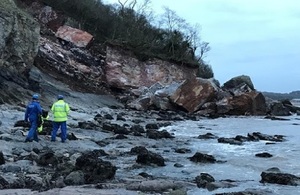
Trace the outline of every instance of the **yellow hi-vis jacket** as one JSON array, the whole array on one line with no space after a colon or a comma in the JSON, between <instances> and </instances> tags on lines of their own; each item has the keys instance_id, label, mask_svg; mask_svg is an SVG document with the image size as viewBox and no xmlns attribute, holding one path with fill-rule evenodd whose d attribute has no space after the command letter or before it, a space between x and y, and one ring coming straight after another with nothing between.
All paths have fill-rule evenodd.
<instances>
[{"instance_id":1,"label":"yellow hi-vis jacket","mask_svg":"<svg viewBox=\"0 0 300 195\"><path fill-rule=\"evenodd\" d=\"M40 127L38 127L38 131L40 134L43 130L43 127L44 121L49 119L49 115L45 116L47 117L42 117L42 123Z\"/></svg>"},{"instance_id":2,"label":"yellow hi-vis jacket","mask_svg":"<svg viewBox=\"0 0 300 195\"><path fill-rule=\"evenodd\" d=\"M68 104L63 101L65 100L59 100L53 104L51 110L53 114L54 118L53 122L62 122L67 121L67 117L69 113L70 109Z\"/></svg>"}]
</instances>

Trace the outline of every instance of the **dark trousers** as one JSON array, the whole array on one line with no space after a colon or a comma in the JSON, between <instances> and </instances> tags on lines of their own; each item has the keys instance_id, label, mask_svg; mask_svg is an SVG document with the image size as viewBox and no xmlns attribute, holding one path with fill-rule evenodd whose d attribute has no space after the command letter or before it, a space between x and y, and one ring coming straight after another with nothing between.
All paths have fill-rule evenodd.
<instances>
[{"instance_id":1,"label":"dark trousers","mask_svg":"<svg viewBox=\"0 0 300 195\"><path fill-rule=\"evenodd\" d=\"M37 121L36 119L32 119L31 121L30 119L30 127L26 140L30 141L34 140L38 142L40 140L38 140L37 125Z\"/></svg>"}]
</instances>

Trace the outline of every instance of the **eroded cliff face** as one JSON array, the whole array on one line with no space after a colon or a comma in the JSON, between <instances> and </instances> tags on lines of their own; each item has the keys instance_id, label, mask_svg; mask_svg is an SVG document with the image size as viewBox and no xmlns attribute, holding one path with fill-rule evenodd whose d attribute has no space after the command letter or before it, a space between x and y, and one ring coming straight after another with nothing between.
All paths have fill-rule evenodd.
<instances>
[{"instance_id":1,"label":"eroded cliff face","mask_svg":"<svg viewBox=\"0 0 300 195\"><path fill-rule=\"evenodd\" d=\"M8 84L10 81L12 84L19 85L26 88L28 83L27 80L28 71L33 64L33 62L38 50L39 41L38 40L40 28L38 23L30 16L24 12L19 9L15 4L13 0L1 0L0 3L0 66L1 70L0 74L1 102L4 101L5 102L12 94L18 100L18 95L10 91L11 85Z\"/></svg>"},{"instance_id":2,"label":"eroded cliff face","mask_svg":"<svg viewBox=\"0 0 300 195\"><path fill-rule=\"evenodd\" d=\"M13 2L5 0L7 7L9 4L13 11L8 11L6 20L7 30L1 33L11 40L2 42L1 49L6 51L7 55L3 54L2 59L11 69L10 75L15 76L16 80L22 78L24 82L20 82L23 86L29 84L29 87L33 92L42 93L49 90L43 88L47 82L44 79L42 74L31 68L33 63L39 70L64 83L71 89L94 93L109 93L111 88L116 89L123 89L128 91L142 87L149 87L159 82L163 87L172 83L179 83L187 79L196 78L197 68L191 68L156 59L143 62L138 60L131 52L118 47L108 46L101 54L93 52L93 49L102 46L93 45L89 48L81 48L77 47L75 42L69 41L68 43L59 41L63 37L55 37L58 28L54 28L49 24L63 25L64 16L57 13L52 8L42 4L37 1L26 1L22 4L29 12L26 14L19 10ZM10 56L8 54L17 58L20 61L8 62ZM34 21L37 20L41 26L41 32L38 24ZM21 90L18 94L26 93ZM5 77L6 81L11 79ZM9 84L7 88L13 85ZM9 99L9 96L3 100ZM74 31L74 29L69 30L67 31ZM35 16L35 20L31 19Z\"/></svg>"},{"instance_id":3,"label":"eroded cliff face","mask_svg":"<svg viewBox=\"0 0 300 195\"><path fill-rule=\"evenodd\" d=\"M106 59L106 63L105 70L107 83L111 86L123 89L130 88L137 88L141 86L149 87L158 82L159 82L163 85L167 85L173 82L180 82L186 79L195 78L197 72L197 68L191 68L175 64L157 59L154 59L143 62L140 61L136 58L129 52L111 47L107 47Z\"/></svg>"},{"instance_id":4,"label":"eroded cliff face","mask_svg":"<svg viewBox=\"0 0 300 195\"><path fill-rule=\"evenodd\" d=\"M105 87L105 79L103 71L104 63L104 59L99 57L93 56L88 50L80 48L74 47L65 47L58 43L52 41L48 39L41 37L40 40L40 45L38 54L35 60L35 65L44 72L46 72L53 77L59 80L68 85L71 89L85 92L98 93L104 94L106 90Z\"/></svg>"},{"instance_id":5,"label":"eroded cliff face","mask_svg":"<svg viewBox=\"0 0 300 195\"><path fill-rule=\"evenodd\" d=\"M100 92L109 91L109 88L120 89L125 89L138 88L142 86L148 87L159 81L163 85L167 85L173 82L179 82L189 78L196 78L197 68L189 68L160 60L156 59L144 62L139 61L131 52L118 47L109 46L99 53L92 51L94 49L98 50L101 46L91 43L88 48L76 48L77 42L67 41L60 42L59 40L65 40L61 37L54 37L58 34L59 25L64 26L63 21L67 19L63 14L58 12L50 7L41 3L37 0L22 2L32 16L34 16L41 26L41 35L38 54L34 61L37 67L46 71L67 83L74 89L83 89L89 92ZM69 28L67 33L72 34L76 29Z\"/></svg>"},{"instance_id":6,"label":"eroded cliff face","mask_svg":"<svg viewBox=\"0 0 300 195\"><path fill-rule=\"evenodd\" d=\"M0 3L0 53L0 67L12 72L16 71L22 73L26 68L31 66L37 53L39 44L38 40L40 28L38 23L30 16L19 9L18 9L13 0L2 0Z\"/></svg>"}]
</instances>

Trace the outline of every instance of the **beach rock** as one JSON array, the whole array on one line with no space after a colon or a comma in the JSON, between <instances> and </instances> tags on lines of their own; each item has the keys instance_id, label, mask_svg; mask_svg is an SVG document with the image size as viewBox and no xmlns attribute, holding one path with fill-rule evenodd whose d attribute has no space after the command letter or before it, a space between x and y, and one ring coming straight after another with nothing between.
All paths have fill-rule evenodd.
<instances>
[{"instance_id":1,"label":"beach rock","mask_svg":"<svg viewBox=\"0 0 300 195\"><path fill-rule=\"evenodd\" d=\"M150 129L146 131L146 136L151 139L159 139L168 138L170 139L175 137L173 136L168 132L165 130L159 131L152 129Z\"/></svg>"},{"instance_id":2,"label":"beach rock","mask_svg":"<svg viewBox=\"0 0 300 195\"><path fill-rule=\"evenodd\" d=\"M130 184L126 186L127 191L128 190L132 190L146 192L151 192L162 193L167 191L171 189L179 189L183 187L181 182L171 181L158 179L156 180L142 181L142 182Z\"/></svg>"},{"instance_id":3,"label":"beach rock","mask_svg":"<svg viewBox=\"0 0 300 195\"><path fill-rule=\"evenodd\" d=\"M286 136L280 135L269 135L258 132L254 132L252 133L248 133L249 140L250 139L254 141L255 140L264 140L268 141L281 142L285 141L284 137Z\"/></svg>"},{"instance_id":4,"label":"beach rock","mask_svg":"<svg viewBox=\"0 0 300 195\"><path fill-rule=\"evenodd\" d=\"M140 152L137 156L136 162L142 164L149 165L154 164L158 166L165 166L165 162L164 158L160 155L153 152L146 150L148 151L144 150L140 150L139 152Z\"/></svg>"},{"instance_id":5,"label":"beach rock","mask_svg":"<svg viewBox=\"0 0 300 195\"><path fill-rule=\"evenodd\" d=\"M241 145L244 143L240 141L235 139L236 138L225 138L221 137L223 138L218 138L218 142L221 143L226 143L234 145Z\"/></svg>"},{"instance_id":6,"label":"beach rock","mask_svg":"<svg viewBox=\"0 0 300 195\"><path fill-rule=\"evenodd\" d=\"M71 172L69 175L68 174L64 180L64 183L67 185L81 185L85 184L84 173L81 171L73 171L75 172Z\"/></svg>"},{"instance_id":7,"label":"beach rock","mask_svg":"<svg viewBox=\"0 0 300 195\"><path fill-rule=\"evenodd\" d=\"M50 151L47 151L40 153L38 158L37 163L42 166L50 166L48 165L52 166L52 165L54 166L58 164L58 160L57 157L56 157L54 152L49 150Z\"/></svg>"},{"instance_id":8,"label":"beach rock","mask_svg":"<svg viewBox=\"0 0 300 195\"><path fill-rule=\"evenodd\" d=\"M215 181L215 179L210 174L206 173L200 173L200 175L195 178L196 183L199 188L206 188L206 186L207 184Z\"/></svg>"},{"instance_id":9,"label":"beach rock","mask_svg":"<svg viewBox=\"0 0 300 195\"><path fill-rule=\"evenodd\" d=\"M191 150L186 148L178 148L174 150L176 151L174 152L182 154L188 153L191 153Z\"/></svg>"},{"instance_id":10,"label":"beach rock","mask_svg":"<svg viewBox=\"0 0 300 195\"><path fill-rule=\"evenodd\" d=\"M214 157L211 155L205 154L198 152L197 151L194 155L194 156L187 158L194 162L199 163L215 163L216 161L215 157Z\"/></svg>"},{"instance_id":11,"label":"beach rock","mask_svg":"<svg viewBox=\"0 0 300 195\"><path fill-rule=\"evenodd\" d=\"M9 185L8 181L6 181L1 175L0 177L0 189L4 189L9 187Z\"/></svg>"},{"instance_id":12,"label":"beach rock","mask_svg":"<svg viewBox=\"0 0 300 195\"><path fill-rule=\"evenodd\" d=\"M113 179L115 175L117 168L109 162L103 160L99 157L106 154L103 154L103 152L98 150L94 150L94 151L84 153L84 154L76 159L76 168L84 173L84 178L86 183L97 183L102 182L106 180Z\"/></svg>"},{"instance_id":13,"label":"beach rock","mask_svg":"<svg viewBox=\"0 0 300 195\"><path fill-rule=\"evenodd\" d=\"M265 152L261 153L259 153L255 154L256 157L269 158L273 157L273 155L269 153Z\"/></svg>"},{"instance_id":14,"label":"beach rock","mask_svg":"<svg viewBox=\"0 0 300 195\"><path fill-rule=\"evenodd\" d=\"M0 151L0 165L5 164L5 159L2 151Z\"/></svg>"},{"instance_id":15,"label":"beach rock","mask_svg":"<svg viewBox=\"0 0 300 195\"><path fill-rule=\"evenodd\" d=\"M292 174L279 172L277 171L273 172L272 170L268 170L261 173L261 178L260 182L263 183L268 183L284 185L299 186L300 184L300 177L297 176Z\"/></svg>"},{"instance_id":16,"label":"beach rock","mask_svg":"<svg viewBox=\"0 0 300 195\"><path fill-rule=\"evenodd\" d=\"M244 191L232 192L217 193L214 195L272 195L275 194L271 191L266 189L266 190L250 189L248 189Z\"/></svg>"},{"instance_id":17,"label":"beach rock","mask_svg":"<svg viewBox=\"0 0 300 195\"><path fill-rule=\"evenodd\" d=\"M219 138L211 133L205 133L207 134L200 135L199 134L198 139L215 139Z\"/></svg>"}]
</instances>

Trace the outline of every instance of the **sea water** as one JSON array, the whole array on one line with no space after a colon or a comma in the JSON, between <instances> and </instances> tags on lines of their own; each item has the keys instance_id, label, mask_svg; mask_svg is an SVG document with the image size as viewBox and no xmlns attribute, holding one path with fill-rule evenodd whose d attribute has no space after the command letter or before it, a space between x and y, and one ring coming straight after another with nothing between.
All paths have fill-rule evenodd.
<instances>
[{"instance_id":1,"label":"sea water","mask_svg":"<svg viewBox=\"0 0 300 195\"><path fill-rule=\"evenodd\" d=\"M189 140L189 147L192 151L192 155L196 152L206 153L212 155L218 160L227 161L223 163L195 165L195 163L186 162L184 169L188 174L188 177L195 177L203 172L210 174L218 181L228 179L238 181L238 186L233 188L221 188L211 192L206 189L195 188L189 191L188 194L213 194L218 193L243 191L249 189L266 190L271 192L271 194L282 194L286 195L293 194L300 194L300 186L287 186L275 184L263 184L259 182L261 179L260 174L264 171L270 168L275 167L279 168L282 172L300 176L300 116L293 115L285 118L289 120L272 120L261 117L235 117L211 119L204 119L197 121L180 121L167 128L174 133L176 137L182 137ZM269 135L284 135L286 141L273 144L266 144L267 141L246 142L242 145L234 145L218 143L216 139L204 140L196 137L202 134L211 133L219 137L233 138L237 135L247 136L247 133L258 132ZM259 158L254 155L263 152L268 152L274 156L270 158Z\"/></svg>"}]
</instances>

